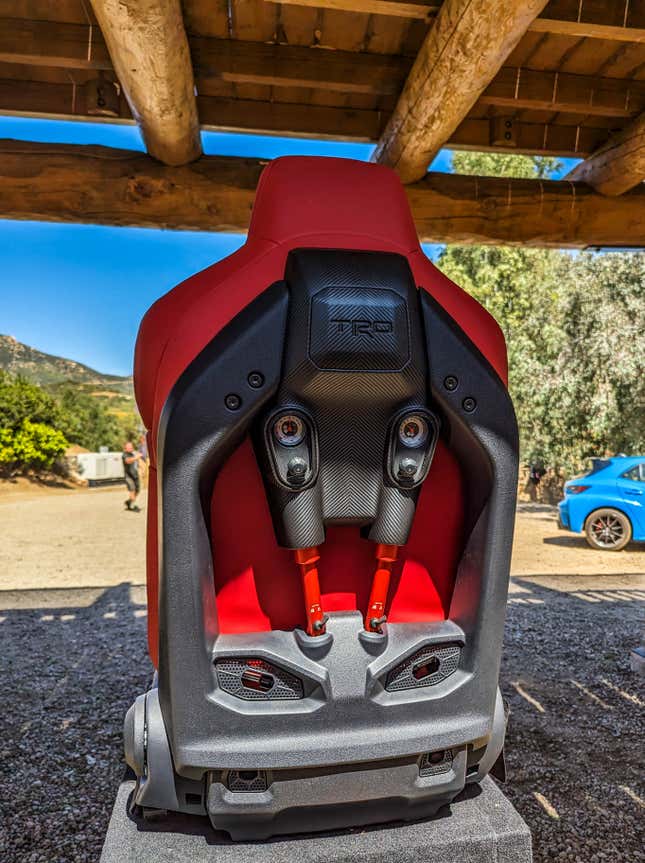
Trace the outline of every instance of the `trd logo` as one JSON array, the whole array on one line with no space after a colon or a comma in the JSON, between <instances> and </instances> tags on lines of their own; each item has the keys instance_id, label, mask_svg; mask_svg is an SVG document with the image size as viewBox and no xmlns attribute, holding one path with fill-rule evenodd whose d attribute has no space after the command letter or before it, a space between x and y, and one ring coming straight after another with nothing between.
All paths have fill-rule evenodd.
<instances>
[{"instance_id":1,"label":"trd logo","mask_svg":"<svg viewBox=\"0 0 645 863\"><path fill-rule=\"evenodd\" d=\"M374 334L389 333L393 332L393 326L391 322L381 320L371 321L363 319L331 319L332 328L334 332L345 333L351 332L353 336L365 335L374 339Z\"/></svg>"}]
</instances>

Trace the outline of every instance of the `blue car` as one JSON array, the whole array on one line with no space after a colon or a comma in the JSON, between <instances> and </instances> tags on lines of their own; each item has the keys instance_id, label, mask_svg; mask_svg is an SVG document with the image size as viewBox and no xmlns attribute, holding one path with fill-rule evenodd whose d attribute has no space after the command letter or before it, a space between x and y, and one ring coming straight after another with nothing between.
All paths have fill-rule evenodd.
<instances>
[{"instance_id":1,"label":"blue car","mask_svg":"<svg viewBox=\"0 0 645 863\"><path fill-rule=\"evenodd\" d=\"M566 482L564 488L565 498L559 503L559 527L575 532L584 532L588 544L594 549L617 551L622 549L631 541L645 542L645 456L617 456L612 458L594 459L592 469L588 474Z\"/></svg>"}]
</instances>

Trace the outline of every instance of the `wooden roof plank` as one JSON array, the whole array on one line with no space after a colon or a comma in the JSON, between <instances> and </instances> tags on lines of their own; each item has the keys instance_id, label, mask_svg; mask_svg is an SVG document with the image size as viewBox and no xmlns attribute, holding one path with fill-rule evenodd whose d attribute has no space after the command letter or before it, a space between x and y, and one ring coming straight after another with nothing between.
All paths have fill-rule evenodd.
<instances>
[{"instance_id":1,"label":"wooden roof plank","mask_svg":"<svg viewBox=\"0 0 645 863\"><path fill-rule=\"evenodd\" d=\"M426 20L430 19L440 8L440 3L425 4L404 2L398 2L398 0L266 0L266 2L287 5L297 5L343 12L349 12Z\"/></svg>"},{"instance_id":2,"label":"wooden roof plank","mask_svg":"<svg viewBox=\"0 0 645 863\"><path fill-rule=\"evenodd\" d=\"M558 19L536 18L529 28L532 32L548 33L579 38L585 38L600 39L618 42L645 42L645 28L599 24L583 21L570 21Z\"/></svg>"},{"instance_id":3,"label":"wooden roof plank","mask_svg":"<svg viewBox=\"0 0 645 863\"><path fill-rule=\"evenodd\" d=\"M24 19L83 24L97 22L90 6L81 0L43 0L0 0L0 17L4 18L19 17Z\"/></svg>"},{"instance_id":4,"label":"wooden roof plank","mask_svg":"<svg viewBox=\"0 0 645 863\"><path fill-rule=\"evenodd\" d=\"M224 39L192 37L189 42L198 91L203 95L221 95L219 82L247 85L269 85L282 91L275 96L281 101L303 101L284 97L283 89L295 87L309 88L313 91L389 96L398 94L412 63L408 58L391 55L382 55ZM634 82L507 66L501 70L479 100L480 104L515 110L537 108L628 119L643 109L643 85ZM0 62L73 70L112 70L112 64L98 28L91 34L88 26L6 19L0 28ZM311 98L312 103L329 100L319 92Z\"/></svg>"},{"instance_id":5,"label":"wooden roof plank","mask_svg":"<svg viewBox=\"0 0 645 863\"><path fill-rule=\"evenodd\" d=\"M101 70L107 70L113 67L100 30L97 25L52 22L21 19L17 18L0 19L0 61L66 68L79 68Z\"/></svg>"},{"instance_id":6,"label":"wooden roof plank","mask_svg":"<svg viewBox=\"0 0 645 863\"><path fill-rule=\"evenodd\" d=\"M389 113L374 109L323 104L305 104L301 102L269 101L265 92L259 98L234 98L231 89L234 85L224 83L207 95L200 95L197 100L203 128L235 130L364 141L376 141L384 127ZM515 122L515 143L506 147L491 144L491 124L486 112L493 110L504 112L503 108L496 109L478 104L451 136L447 146L488 151L515 152L584 157L604 143L610 133L612 118L598 118L599 126L595 128L573 124L562 126L548 125L543 119L533 121L519 120ZM12 67L6 67L8 79L3 81L0 69L0 111L16 114L31 115L85 116L84 88L62 79L54 83L16 80L12 73ZM122 99L122 116L130 115ZM47 71L42 67L34 67L38 75ZM540 117L534 110L530 116ZM323 95L326 91L314 91Z\"/></svg>"},{"instance_id":7,"label":"wooden roof plank","mask_svg":"<svg viewBox=\"0 0 645 863\"><path fill-rule=\"evenodd\" d=\"M583 20L569 20L564 18L538 17L527 28L528 32L559 34L557 35L581 38L605 39L610 41L645 42L645 28L638 26L630 26L629 21L625 24L612 24ZM269 3L296 5L350 12L360 12L393 17L402 17L412 19L431 20L439 11L441 4L435 3L409 3L396 0L265 0Z\"/></svg>"},{"instance_id":8,"label":"wooden roof plank","mask_svg":"<svg viewBox=\"0 0 645 863\"><path fill-rule=\"evenodd\" d=\"M228 0L183 0L182 5L185 28L188 34L210 37L225 38L229 36L229 5Z\"/></svg>"},{"instance_id":9,"label":"wooden roof plank","mask_svg":"<svg viewBox=\"0 0 645 863\"><path fill-rule=\"evenodd\" d=\"M574 75L557 72L539 71L531 69L504 67L479 99L479 104L507 108L511 111L522 109L546 110L604 117L629 118L638 114L645 106L645 86L641 83L601 77Z\"/></svg>"},{"instance_id":10,"label":"wooden roof plank","mask_svg":"<svg viewBox=\"0 0 645 863\"><path fill-rule=\"evenodd\" d=\"M197 97L202 127L207 129L238 130L261 133L266 132L340 140L373 141L377 139L384 125L384 120L379 111L303 104L236 99L221 99L205 97Z\"/></svg>"},{"instance_id":11,"label":"wooden roof plank","mask_svg":"<svg viewBox=\"0 0 645 863\"><path fill-rule=\"evenodd\" d=\"M534 18L546 6L546 0L446 0L424 42L408 77L396 107L378 144L374 159L396 169L404 183L412 182L422 177L434 156L447 141L495 76Z\"/></svg>"},{"instance_id":12,"label":"wooden roof plank","mask_svg":"<svg viewBox=\"0 0 645 863\"><path fill-rule=\"evenodd\" d=\"M467 117L455 131L447 143L447 147L485 152L499 152L584 158L605 141L608 133L607 129L570 125L560 125L543 122L515 122L515 140L507 145L491 143L491 124L489 118L477 118Z\"/></svg>"},{"instance_id":13,"label":"wooden roof plank","mask_svg":"<svg viewBox=\"0 0 645 863\"><path fill-rule=\"evenodd\" d=\"M267 3L262 0L246 0L240 3L234 2L229 2L230 15L229 34L230 38L268 42L277 41L279 26L279 7L273 4Z\"/></svg>"},{"instance_id":14,"label":"wooden roof plank","mask_svg":"<svg viewBox=\"0 0 645 863\"><path fill-rule=\"evenodd\" d=\"M231 40L217 40L193 38L190 43L196 79L218 78L239 83L269 83L273 86L297 86L350 93L397 94L412 63L404 58L291 46L269 45Z\"/></svg>"}]
</instances>

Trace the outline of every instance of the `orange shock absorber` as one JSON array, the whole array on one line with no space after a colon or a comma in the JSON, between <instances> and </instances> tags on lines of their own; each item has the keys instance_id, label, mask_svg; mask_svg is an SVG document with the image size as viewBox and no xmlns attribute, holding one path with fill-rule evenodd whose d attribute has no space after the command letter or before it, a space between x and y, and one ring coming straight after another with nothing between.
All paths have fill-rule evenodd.
<instances>
[{"instance_id":1,"label":"orange shock absorber","mask_svg":"<svg viewBox=\"0 0 645 863\"><path fill-rule=\"evenodd\" d=\"M389 586L391 571L398 555L398 546L378 543L376 549L377 566L373 578L367 614L365 620L365 631L380 633L382 624L386 622L385 608Z\"/></svg>"},{"instance_id":2,"label":"orange shock absorber","mask_svg":"<svg viewBox=\"0 0 645 863\"><path fill-rule=\"evenodd\" d=\"M319 548L313 547L293 550L295 559L301 570L307 621L307 633L311 636L324 635L327 618L322 611L319 580L317 564L320 558Z\"/></svg>"}]
</instances>

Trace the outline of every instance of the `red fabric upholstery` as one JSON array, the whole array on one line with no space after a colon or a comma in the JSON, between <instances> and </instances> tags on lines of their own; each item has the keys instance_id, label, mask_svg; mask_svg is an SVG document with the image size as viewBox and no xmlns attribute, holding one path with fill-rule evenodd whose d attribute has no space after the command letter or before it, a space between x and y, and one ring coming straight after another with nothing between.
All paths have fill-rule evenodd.
<instances>
[{"instance_id":1,"label":"red fabric upholstery","mask_svg":"<svg viewBox=\"0 0 645 863\"><path fill-rule=\"evenodd\" d=\"M258 189L247 241L239 251L182 283L151 306L141 325L135 351L135 389L140 412L148 430L152 466L149 489L147 574L150 654L156 665L158 652L157 591L156 432L163 403L178 377L212 338L242 309L275 280L282 278L288 251L300 247L341 248L396 252L407 257L417 283L431 294L461 326L505 382L507 376L505 341L495 321L477 302L437 270L421 251L404 190L393 172L384 167L347 160L305 157L287 157L275 160L264 170ZM223 632L250 632L276 628L291 628L302 623L303 611L299 576L289 553L276 545L261 479L250 443L243 444L218 476L212 500L212 529L219 624ZM410 539L401 556L392 581L388 619L393 622L444 618L447 612L459 549L462 510L460 470L449 450L440 446L421 494ZM330 528L319 566L324 610L365 609L373 565L373 549L354 528Z\"/></svg>"}]
</instances>

